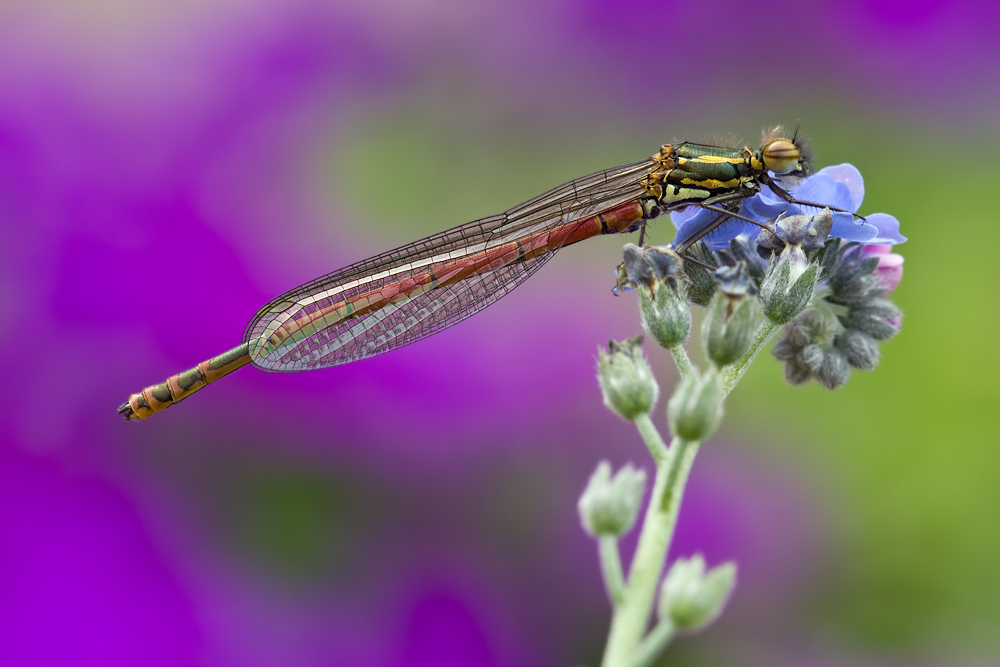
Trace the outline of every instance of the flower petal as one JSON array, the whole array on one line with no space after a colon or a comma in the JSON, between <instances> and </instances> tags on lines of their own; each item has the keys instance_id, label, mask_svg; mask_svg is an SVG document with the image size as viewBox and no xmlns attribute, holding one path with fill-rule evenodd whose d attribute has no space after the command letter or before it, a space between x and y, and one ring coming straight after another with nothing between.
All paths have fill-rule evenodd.
<instances>
[{"instance_id":1,"label":"flower petal","mask_svg":"<svg viewBox=\"0 0 1000 667\"><path fill-rule=\"evenodd\" d=\"M878 230L873 224L864 224L859 220L855 220L851 214L839 212L833 213L833 225L829 236L840 238L847 241L862 242L868 242L875 238L878 234Z\"/></svg>"},{"instance_id":2,"label":"flower petal","mask_svg":"<svg viewBox=\"0 0 1000 667\"><path fill-rule=\"evenodd\" d=\"M671 213L671 217L678 229L674 242L671 244L675 247L684 243L697 234L717 218L719 214L715 212L695 207L689 207L681 211ZM675 215L682 220L679 224L674 217ZM694 215L690 215L688 211L694 211Z\"/></svg>"},{"instance_id":3,"label":"flower petal","mask_svg":"<svg viewBox=\"0 0 1000 667\"><path fill-rule=\"evenodd\" d=\"M676 229L680 230L682 226L696 216L710 212L696 206L689 206L682 209L670 212L670 218Z\"/></svg>"},{"instance_id":4,"label":"flower petal","mask_svg":"<svg viewBox=\"0 0 1000 667\"><path fill-rule=\"evenodd\" d=\"M875 227L878 231L877 235L870 240L869 243L880 244L887 244L891 245L905 242L907 238L899 234L899 222L894 216L882 213L877 213L866 216L867 223Z\"/></svg>"},{"instance_id":5,"label":"flower petal","mask_svg":"<svg viewBox=\"0 0 1000 667\"><path fill-rule=\"evenodd\" d=\"M689 207L681 212L676 212L678 218L685 218L682 223L678 225L678 231L672 244L675 248L697 236L707 227L716 221L720 214L714 211ZM700 239L715 249L727 247L729 241L745 233L756 233L758 226L740 219L733 218L724 222ZM751 212L745 206L741 206L739 214L749 217L753 217ZM689 216L685 213L693 208L697 211L694 215ZM675 213L670 213L676 225Z\"/></svg>"},{"instance_id":6,"label":"flower petal","mask_svg":"<svg viewBox=\"0 0 1000 667\"><path fill-rule=\"evenodd\" d=\"M851 205L840 207L852 211L858 211L864 198L865 191L863 178L859 170L851 164L844 163L839 165L824 167L816 175L821 175L835 182L842 183L847 186L850 195ZM805 196L800 198L807 199Z\"/></svg>"},{"instance_id":7,"label":"flower petal","mask_svg":"<svg viewBox=\"0 0 1000 667\"><path fill-rule=\"evenodd\" d=\"M816 203L825 206L847 210L852 212L856 210L851 190L846 182L835 180L825 173L826 169L806 179L799 188L794 191L793 196L797 199ZM811 215L819 212L811 207L804 207L806 213Z\"/></svg>"},{"instance_id":8,"label":"flower petal","mask_svg":"<svg viewBox=\"0 0 1000 667\"><path fill-rule=\"evenodd\" d=\"M750 212L750 216L763 222L772 221L784 212L788 215L795 215L801 212L797 206L787 203L768 189L766 189L752 198L744 207Z\"/></svg>"},{"instance_id":9,"label":"flower petal","mask_svg":"<svg viewBox=\"0 0 1000 667\"><path fill-rule=\"evenodd\" d=\"M702 240L710 244L721 244L721 247L728 247L729 241L736 238L742 234L759 231L760 228L753 224L739 219L729 219L714 230L703 237Z\"/></svg>"},{"instance_id":10,"label":"flower petal","mask_svg":"<svg viewBox=\"0 0 1000 667\"><path fill-rule=\"evenodd\" d=\"M902 278L904 258L900 255L892 252L892 245L863 245L859 251L863 256L877 256L880 262L873 273L880 279L880 286L887 292L882 296L886 296L896 289ZM898 328L899 324L898 318L893 318L889 321L897 320L893 324Z\"/></svg>"}]
</instances>

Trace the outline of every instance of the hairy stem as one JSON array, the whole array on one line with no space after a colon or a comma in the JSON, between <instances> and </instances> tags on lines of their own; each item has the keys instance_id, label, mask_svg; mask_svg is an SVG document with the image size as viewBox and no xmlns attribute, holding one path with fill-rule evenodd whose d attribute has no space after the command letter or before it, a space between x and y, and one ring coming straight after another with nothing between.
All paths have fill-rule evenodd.
<instances>
[{"instance_id":1,"label":"hairy stem","mask_svg":"<svg viewBox=\"0 0 1000 667\"><path fill-rule=\"evenodd\" d=\"M615 608L603 662L603 667L625 667L631 664L645 633L679 512L683 492L699 443L675 438L664 459L658 460L655 482L644 519L637 549L631 565L622 603Z\"/></svg>"},{"instance_id":2,"label":"hairy stem","mask_svg":"<svg viewBox=\"0 0 1000 667\"><path fill-rule=\"evenodd\" d=\"M625 584L617 538L609 535L603 535L598 539L600 560L607 590L614 607L618 606L623 602L625 594Z\"/></svg>"},{"instance_id":3,"label":"hairy stem","mask_svg":"<svg viewBox=\"0 0 1000 667\"><path fill-rule=\"evenodd\" d=\"M782 327L765 317L755 331L750 347L740 359L725 368L723 372L723 379L726 396L736 386L752 362Z\"/></svg>"},{"instance_id":4,"label":"hairy stem","mask_svg":"<svg viewBox=\"0 0 1000 667\"><path fill-rule=\"evenodd\" d=\"M648 414L637 416L634 422L639 432L656 463L660 465L668 456L668 449Z\"/></svg>"},{"instance_id":5,"label":"hairy stem","mask_svg":"<svg viewBox=\"0 0 1000 667\"><path fill-rule=\"evenodd\" d=\"M632 661L629 663L629 667L648 667L654 663L674 637L676 629L670 621L663 619L640 643L633 655Z\"/></svg>"},{"instance_id":6,"label":"hairy stem","mask_svg":"<svg viewBox=\"0 0 1000 667\"><path fill-rule=\"evenodd\" d=\"M679 344L669 348L674 359L681 379L691 375L693 371L693 366L683 345Z\"/></svg>"}]
</instances>

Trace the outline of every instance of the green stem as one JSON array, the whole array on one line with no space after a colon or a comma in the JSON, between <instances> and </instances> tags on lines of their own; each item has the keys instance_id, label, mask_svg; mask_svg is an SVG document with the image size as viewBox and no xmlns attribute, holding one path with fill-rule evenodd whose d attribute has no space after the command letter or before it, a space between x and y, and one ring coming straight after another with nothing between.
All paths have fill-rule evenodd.
<instances>
[{"instance_id":1,"label":"green stem","mask_svg":"<svg viewBox=\"0 0 1000 667\"><path fill-rule=\"evenodd\" d=\"M675 438L663 459L658 461L653 491L646 512L638 545L631 565L623 602L615 608L602 666L607 667L625 667L632 662L647 627L679 511L683 492L699 443Z\"/></svg>"},{"instance_id":2,"label":"green stem","mask_svg":"<svg viewBox=\"0 0 1000 667\"><path fill-rule=\"evenodd\" d=\"M750 348L741 358L729 366L725 368L723 380L726 396L736 386L750 365L756 357L777 333L782 326L765 317L754 333Z\"/></svg>"},{"instance_id":3,"label":"green stem","mask_svg":"<svg viewBox=\"0 0 1000 667\"><path fill-rule=\"evenodd\" d=\"M624 598L625 584L617 538L610 535L602 535L598 539L600 560L607 590L614 607L620 606Z\"/></svg>"},{"instance_id":4,"label":"green stem","mask_svg":"<svg viewBox=\"0 0 1000 667\"><path fill-rule=\"evenodd\" d=\"M641 641L635 652L629 667L647 667L653 664L663 652L674 636L676 629L670 621L663 620Z\"/></svg>"},{"instance_id":5,"label":"green stem","mask_svg":"<svg viewBox=\"0 0 1000 667\"><path fill-rule=\"evenodd\" d=\"M635 418L634 422L639 432L656 463L660 464L668 458L668 450L648 413Z\"/></svg>"},{"instance_id":6,"label":"green stem","mask_svg":"<svg viewBox=\"0 0 1000 667\"><path fill-rule=\"evenodd\" d=\"M687 353L685 348L680 343L669 348L675 361L681 379L685 378L692 374L693 370L693 366Z\"/></svg>"}]
</instances>

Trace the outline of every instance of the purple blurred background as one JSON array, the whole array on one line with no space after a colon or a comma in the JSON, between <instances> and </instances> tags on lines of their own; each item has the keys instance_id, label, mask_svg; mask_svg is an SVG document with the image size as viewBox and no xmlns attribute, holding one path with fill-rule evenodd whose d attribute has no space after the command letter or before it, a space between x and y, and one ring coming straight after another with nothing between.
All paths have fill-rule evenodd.
<instances>
[{"instance_id":1,"label":"purple blurred background","mask_svg":"<svg viewBox=\"0 0 1000 667\"><path fill-rule=\"evenodd\" d=\"M575 502L597 460L648 462L634 431L602 408L594 376L596 345L639 331L633 300L610 293L623 239L604 239L565 250L522 288L467 323L385 357L311 374L269 375L246 369L149 422L123 424L113 410L128 394L239 343L242 328L259 306L278 293L356 260L518 203L575 176L651 154L663 142L715 131L748 137L772 122L802 122L830 163L866 149L850 128L893 128L883 143L919 141L952 123L996 132L999 12L988 3L679 3L639 2L324 3L317 0L224 0L157 3L90 1L0 3L0 399L0 665L569 665L598 663L608 618L594 547L578 527ZM842 553L836 539L846 524L823 458L767 445L780 430L760 412L788 391L780 387L764 398L737 398L724 431L697 461L673 553L739 560L742 585L725 617L706 636L679 642L670 664L929 664L950 651L844 631L822 601ZM666 355L648 350L667 392L674 378ZM994 643L968 646L971 661L989 655ZM787 440L806 443L815 436L794 429ZM667 242L673 231L660 225L652 241Z\"/></svg>"}]
</instances>

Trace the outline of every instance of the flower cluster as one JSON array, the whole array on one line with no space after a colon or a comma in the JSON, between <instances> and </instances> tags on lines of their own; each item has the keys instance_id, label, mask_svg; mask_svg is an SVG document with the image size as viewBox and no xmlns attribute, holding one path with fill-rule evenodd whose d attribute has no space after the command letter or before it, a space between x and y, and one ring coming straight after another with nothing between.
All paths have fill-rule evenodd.
<instances>
[{"instance_id":1,"label":"flower cluster","mask_svg":"<svg viewBox=\"0 0 1000 667\"><path fill-rule=\"evenodd\" d=\"M885 252L886 246L852 246L841 252L830 276L816 291L813 307L794 320L785 328L784 337L774 346L773 355L785 363L786 378L790 384L802 384L813 378L828 388L836 388L844 384L849 377L850 367L862 370L873 370L879 361L878 342L893 337L901 328L901 311L891 302L884 298L898 283L901 276L902 256Z\"/></svg>"},{"instance_id":2,"label":"flower cluster","mask_svg":"<svg viewBox=\"0 0 1000 667\"><path fill-rule=\"evenodd\" d=\"M721 364L734 362L737 352L746 348L750 331L746 326L729 327L740 299L755 295L766 320L776 326L784 326L784 334L772 354L785 363L786 380L795 385L814 379L830 389L844 385L852 368L871 371L879 360L878 344L900 331L902 313L885 297L900 283L903 257L890 251L893 245L904 242L896 218L880 212L862 217L855 215L864 199L864 181L859 171L849 163L822 169L787 190L795 200L819 204L827 208L788 202L767 187L742 203L738 213L757 224L734 218L713 229L684 253L696 262L686 261L671 274L684 279L672 283L671 295L684 295L691 302L710 308L704 333L712 358ZM679 231L671 247L682 247L718 218L717 212L692 207L670 214ZM740 322L749 314L757 316L756 304L745 309L735 321ZM745 276L746 287L732 288L735 276Z\"/></svg>"}]
</instances>

